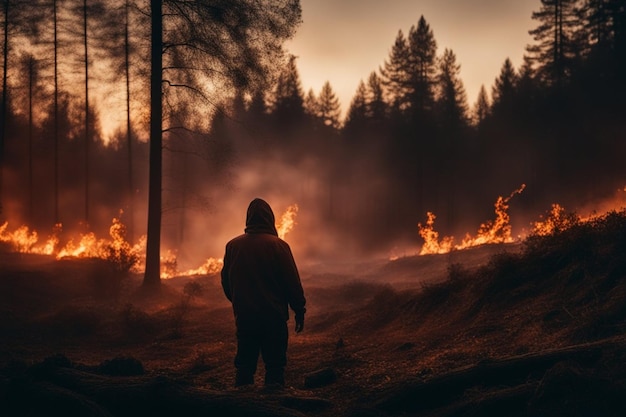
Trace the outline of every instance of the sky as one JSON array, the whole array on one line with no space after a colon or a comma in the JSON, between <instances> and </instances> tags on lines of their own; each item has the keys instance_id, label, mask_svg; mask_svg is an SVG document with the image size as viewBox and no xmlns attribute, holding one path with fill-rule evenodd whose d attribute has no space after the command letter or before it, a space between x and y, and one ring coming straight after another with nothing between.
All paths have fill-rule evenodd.
<instances>
[{"instance_id":1,"label":"sky","mask_svg":"<svg viewBox=\"0 0 626 417\"><path fill-rule=\"evenodd\" d=\"M301 0L303 22L292 40L288 41L285 46L288 52L297 56L297 65L305 94L311 89L318 95L325 81L329 81L340 101L344 115L362 79L365 83L371 72L377 70L388 57L399 30L406 36L412 26L417 26L420 16L424 16L435 37L438 55L442 54L445 48L451 49L456 55L470 107L476 102L481 84L490 92L506 58L510 58L516 69L521 66L526 45L532 43L532 37L527 33L538 24L531 19L532 12L539 9L540 0Z\"/></svg>"}]
</instances>

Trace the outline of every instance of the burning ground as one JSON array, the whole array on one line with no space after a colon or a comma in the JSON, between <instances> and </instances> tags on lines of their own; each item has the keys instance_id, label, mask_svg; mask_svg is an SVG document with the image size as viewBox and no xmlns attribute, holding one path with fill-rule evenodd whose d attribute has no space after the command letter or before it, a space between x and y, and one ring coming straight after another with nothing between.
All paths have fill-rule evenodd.
<instances>
[{"instance_id":1,"label":"burning ground","mask_svg":"<svg viewBox=\"0 0 626 417\"><path fill-rule=\"evenodd\" d=\"M335 416L454 415L622 415L626 410L626 356L626 212L614 212L546 233L537 233L519 243L486 245L440 254L402 257L394 261L370 259L348 264L306 265L301 270L310 308L303 335L291 335L287 382L292 388L283 393L265 393L261 388L244 392L232 390L235 341L232 315L215 274L169 279L156 299L143 296L138 276L121 274L102 259L54 259L41 255L3 252L0 285L1 336L0 393L3 415L90 415L94 416L183 415Z\"/></svg>"}]
</instances>

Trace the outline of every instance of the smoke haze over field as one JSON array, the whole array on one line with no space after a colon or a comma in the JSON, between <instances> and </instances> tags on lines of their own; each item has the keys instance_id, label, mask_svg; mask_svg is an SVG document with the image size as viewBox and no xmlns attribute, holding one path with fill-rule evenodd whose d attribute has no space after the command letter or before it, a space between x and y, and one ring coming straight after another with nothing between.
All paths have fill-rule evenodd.
<instances>
[{"instance_id":1,"label":"smoke haze over field","mask_svg":"<svg viewBox=\"0 0 626 417\"><path fill-rule=\"evenodd\" d=\"M192 154L183 158L188 166L186 182L188 189L185 204L181 203L181 176L166 174L164 182L163 251L175 254L179 271L199 267L208 257L222 258L225 242L243 232L247 206L256 196L265 199L273 208L277 221L289 206L297 204L296 224L286 237L299 261L312 262L348 260L358 258L416 255L424 242L418 234L418 223L425 223L427 210L437 215L434 226L441 236L452 236L458 244L466 235L475 235L480 225L494 219L494 204L498 196L506 196L520 185L512 183L508 189L492 187L485 183L457 191L454 210L457 219L453 227L446 221L446 203L425 205L422 211L414 210L415 206L393 205L403 201L403 189L385 170L374 151L362 151L346 162L333 167L330 163L330 153L306 155L297 148L258 148L246 146L252 138L243 136L234 140L229 159L220 163ZM118 185L124 183L123 161L113 148L99 147L94 156L98 169L93 175L91 210L92 221L88 228L82 221L82 182L70 164L65 164L64 178L70 179L61 196L61 211L65 236L76 240L79 233L94 231L98 237L107 237L112 218L121 215L121 220L128 226L130 213ZM626 206L626 193L623 188L606 189L605 194L579 192L565 200L542 195L542 190L530 186L510 199L509 211L513 238L524 237L532 228L532 223L546 216L552 203L560 203L568 210L585 216ZM17 165L7 173L5 180L14 195L25 200L12 199L4 206L11 228L25 224L38 231L41 240L52 232L51 202L53 197L43 175L35 193L35 215L33 223L28 221L23 183L23 166ZM146 233L145 179L136 183L134 226L134 241ZM166 151L167 167L174 168L184 153ZM145 158L145 143L136 143L137 158ZM146 160L138 159L137 167L145 167ZM444 198L445 190L433 186ZM46 165L43 158L37 165L41 168Z\"/></svg>"}]
</instances>

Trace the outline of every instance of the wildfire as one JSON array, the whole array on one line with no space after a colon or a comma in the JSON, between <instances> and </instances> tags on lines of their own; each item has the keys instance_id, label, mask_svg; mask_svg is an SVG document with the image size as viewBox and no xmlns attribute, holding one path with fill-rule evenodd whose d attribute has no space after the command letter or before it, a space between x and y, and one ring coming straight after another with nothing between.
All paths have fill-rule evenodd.
<instances>
[{"instance_id":1,"label":"wildfire","mask_svg":"<svg viewBox=\"0 0 626 417\"><path fill-rule=\"evenodd\" d=\"M283 240L287 234L292 230L296 223L295 219L299 209L298 204L294 204L289 206L285 212L282 215L276 226L278 235Z\"/></svg>"},{"instance_id":2,"label":"wildfire","mask_svg":"<svg viewBox=\"0 0 626 417\"><path fill-rule=\"evenodd\" d=\"M25 226L21 226L13 231L9 231L8 221L0 226L0 242L5 243L13 252L47 255L60 259L71 257L80 258L97 258L109 260L120 270L127 270L136 273L141 273L145 267L146 236L142 236L136 244L129 243L126 238L126 227L119 218L113 218L109 231L109 238L100 239L92 232L81 234L76 238L71 238L62 246L60 236L63 228L61 224L56 225L47 240L40 242L39 234ZM222 258L208 257L200 267L180 272L177 267L177 257L175 251L167 250L161 257L161 278L166 279L178 276L184 276L219 273L223 264ZM277 223L277 229L279 237L283 238L295 227L298 208L297 204L292 204L282 215Z\"/></svg>"},{"instance_id":3,"label":"wildfire","mask_svg":"<svg viewBox=\"0 0 626 417\"><path fill-rule=\"evenodd\" d=\"M507 243L514 242L511 233L510 217L508 213L510 199L519 194L525 189L526 185L522 184L519 189L514 190L507 198L499 196L495 203L495 210L496 218L492 221L481 224L476 236L472 237L468 233L459 245L454 245L454 237L443 237L441 241L439 239L439 233L434 230L434 221L436 217L433 213L427 212L427 220L426 225L418 224L419 235L425 240L419 255L447 253L454 249L458 250L486 244L503 243Z\"/></svg>"},{"instance_id":4,"label":"wildfire","mask_svg":"<svg viewBox=\"0 0 626 417\"><path fill-rule=\"evenodd\" d=\"M38 245L39 239L38 233L35 231L30 231L27 226L22 226L12 232L8 232L8 222L5 222L0 228L0 242L3 242L9 245L13 251L21 253L31 253L48 255L52 255L56 246L58 245L58 239L57 235L61 228L61 225L56 225L52 236L42 245Z\"/></svg>"}]
</instances>

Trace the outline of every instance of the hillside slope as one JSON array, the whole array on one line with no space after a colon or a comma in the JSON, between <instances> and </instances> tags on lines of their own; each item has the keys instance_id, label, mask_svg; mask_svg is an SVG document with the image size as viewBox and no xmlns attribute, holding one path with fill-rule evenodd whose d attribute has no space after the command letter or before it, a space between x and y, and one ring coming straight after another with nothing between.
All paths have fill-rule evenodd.
<instances>
[{"instance_id":1,"label":"hillside slope","mask_svg":"<svg viewBox=\"0 0 626 417\"><path fill-rule=\"evenodd\" d=\"M344 267L339 273L309 271L303 276L310 308L303 335L291 335L287 376L288 390L274 394L259 388L244 392L232 389L235 340L232 314L216 276L184 277L165 282L160 296L147 298L138 293L139 277L119 277L99 260L54 261L44 258L2 253L0 279L0 415L84 415L103 416L170 415L179 411L189 415L377 416L540 415L621 416L626 414L626 212L608 214L549 235L530 237L521 246L491 247L450 255L403 258L395 262L370 264L354 273ZM199 284L201 290L191 296L189 284Z\"/></svg>"}]
</instances>

